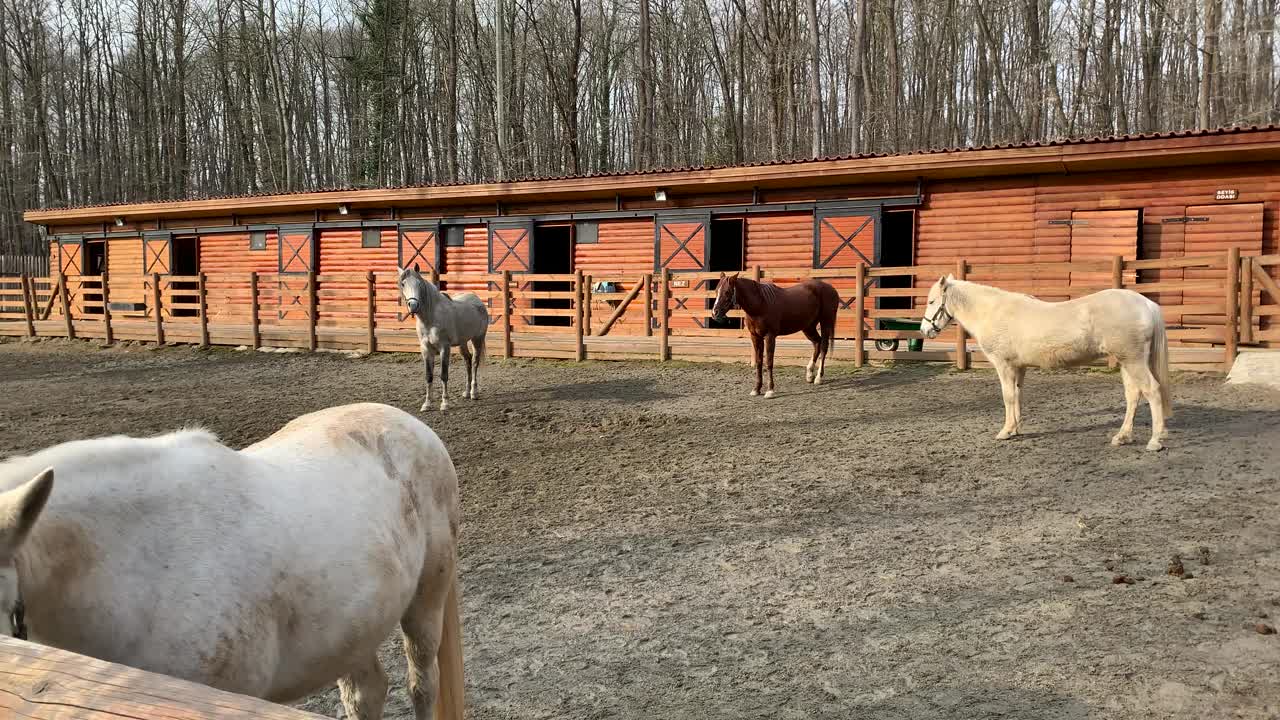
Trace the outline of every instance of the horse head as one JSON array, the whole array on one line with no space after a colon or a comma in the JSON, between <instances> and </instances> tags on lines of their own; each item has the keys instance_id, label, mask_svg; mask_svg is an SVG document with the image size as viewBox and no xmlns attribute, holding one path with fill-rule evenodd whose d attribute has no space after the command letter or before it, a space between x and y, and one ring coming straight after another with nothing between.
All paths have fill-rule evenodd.
<instances>
[{"instance_id":1,"label":"horse head","mask_svg":"<svg viewBox=\"0 0 1280 720\"><path fill-rule=\"evenodd\" d=\"M954 317L952 313L947 307L948 291L953 285L954 277L949 274L940 278L931 288L929 292L927 305L920 326L921 333L929 339L933 339L944 330Z\"/></svg>"},{"instance_id":2,"label":"horse head","mask_svg":"<svg viewBox=\"0 0 1280 720\"><path fill-rule=\"evenodd\" d=\"M411 314L418 315L420 308L424 309L429 313L435 289L420 273L416 264L411 268L398 268L398 285L401 295L409 309ZM423 313L424 318L427 313Z\"/></svg>"},{"instance_id":3,"label":"horse head","mask_svg":"<svg viewBox=\"0 0 1280 720\"><path fill-rule=\"evenodd\" d=\"M732 277L721 273L717 288L717 296L712 311L712 317L717 321L724 321L728 311L736 307L736 296L737 292L736 283L738 276L737 272Z\"/></svg>"},{"instance_id":4,"label":"horse head","mask_svg":"<svg viewBox=\"0 0 1280 720\"><path fill-rule=\"evenodd\" d=\"M10 634L20 639L25 639L24 611L18 577L17 562L19 551L45 506L53 487L54 471L49 467L33 479L0 495L0 609L8 617L10 624Z\"/></svg>"}]
</instances>

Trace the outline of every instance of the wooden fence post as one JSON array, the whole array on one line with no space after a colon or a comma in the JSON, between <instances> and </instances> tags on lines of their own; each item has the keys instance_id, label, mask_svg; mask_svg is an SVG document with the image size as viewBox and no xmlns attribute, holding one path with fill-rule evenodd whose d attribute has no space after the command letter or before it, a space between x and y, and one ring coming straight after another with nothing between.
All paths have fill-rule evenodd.
<instances>
[{"instance_id":1,"label":"wooden fence post","mask_svg":"<svg viewBox=\"0 0 1280 720\"><path fill-rule=\"evenodd\" d=\"M23 273L20 278L23 297L24 313L27 337L35 337L34 317L35 313L35 302L36 304L33 282L28 274Z\"/></svg>"},{"instance_id":2,"label":"wooden fence post","mask_svg":"<svg viewBox=\"0 0 1280 720\"><path fill-rule=\"evenodd\" d=\"M652 289L653 277L652 273L645 273L643 281L644 285L643 294L645 310L644 315L644 332L645 336L652 336L653 332L653 302Z\"/></svg>"},{"instance_id":3,"label":"wooden fence post","mask_svg":"<svg viewBox=\"0 0 1280 720\"><path fill-rule=\"evenodd\" d=\"M201 348L207 348L210 344L210 339L207 312L208 307L207 300L207 278L205 272L198 272L198 293Z\"/></svg>"},{"instance_id":4,"label":"wooden fence post","mask_svg":"<svg viewBox=\"0 0 1280 720\"><path fill-rule=\"evenodd\" d=\"M660 361L666 361L670 359L669 345L670 331L670 292L671 270L663 268L661 276L659 307L660 334L659 339Z\"/></svg>"},{"instance_id":5,"label":"wooden fence post","mask_svg":"<svg viewBox=\"0 0 1280 720\"><path fill-rule=\"evenodd\" d=\"M753 269L753 279L757 282L761 282L763 277L763 271L761 265L755 265Z\"/></svg>"},{"instance_id":6,"label":"wooden fence post","mask_svg":"<svg viewBox=\"0 0 1280 720\"><path fill-rule=\"evenodd\" d=\"M1254 342L1252 326L1253 314L1253 260L1248 257L1242 257L1240 267L1240 344L1250 344Z\"/></svg>"},{"instance_id":7,"label":"wooden fence post","mask_svg":"<svg viewBox=\"0 0 1280 720\"><path fill-rule=\"evenodd\" d=\"M854 347L854 367L863 367L865 360L864 346L865 342L865 332L864 321L866 316L865 309L865 293L864 289L866 266L862 263L858 263L855 268L855 296L854 300L855 312Z\"/></svg>"},{"instance_id":8,"label":"wooden fence post","mask_svg":"<svg viewBox=\"0 0 1280 720\"><path fill-rule=\"evenodd\" d=\"M508 359L513 357L512 327L511 318L512 305L511 290L511 270L503 270L501 287L503 311L502 313L504 358Z\"/></svg>"},{"instance_id":9,"label":"wooden fence post","mask_svg":"<svg viewBox=\"0 0 1280 720\"><path fill-rule=\"evenodd\" d=\"M68 339L75 339L75 332L72 318L66 276L67 275L63 274L59 276L59 293L62 310L64 315L65 327Z\"/></svg>"},{"instance_id":10,"label":"wooden fence post","mask_svg":"<svg viewBox=\"0 0 1280 720\"><path fill-rule=\"evenodd\" d=\"M109 276L108 271L104 269L101 274L102 298L102 308L104 327L105 342L108 346L114 343L114 339L109 298Z\"/></svg>"},{"instance_id":11,"label":"wooden fence post","mask_svg":"<svg viewBox=\"0 0 1280 720\"><path fill-rule=\"evenodd\" d=\"M163 345L165 342L162 314L163 316L162 293L159 273L152 273L153 303L153 307L155 326L155 334L157 345Z\"/></svg>"},{"instance_id":12,"label":"wooden fence post","mask_svg":"<svg viewBox=\"0 0 1280 720\"><path fill-rule=\"evenodd\" d=\"M576 347L576 360L582 362L585 358L584 331L583 325L585 316L583 302L585 297L583 284L584 276L580 269L575 272L575 299L574 306L575 310L574 319Z\"/></svg>"},{"instance_id":13,"label":"wooden fence post","mask_svg":"<svg viewBox=\"0 0 1280 720\"><path fill-rule=\"evenodd\" d=\"M376 332L376 277L373 271L367 271L366 276L367 310L367 349L370 354L375 353L377 349Z\"/></svg>"},{"instance_id":14,"label":"wooden fence post","mask_svg":"<svg viewBox=\"0 0 1280 720\"><path fill-rule=\"evenodd\" d=\"M1224 345L1224 372L1230 372L1238 350L1238 302L1240 258L1238 246L1233 246L1227 250L1227 277L1225 290Z\"/></svg>"},{"instance_id":15,"label":"wooden fence post","mask_svg":"<svg viewBox=\"0 0 1280 720\"><path fill-rule=\"evenodd\" d=\"M967 351L967 333L957 320L956 323L956 368L959 370L967 370L969 366L969 359ZM955 278L962 280L966 278L967 262L962 258L956 260Z\"/></svg>"},{"instance_id":16,"label":"wooden fence post","mask_svg":"<svg viewBox=\"0 0 1280 720\"><path fill-rule=\"evenodd\" d=\"M250 271L250 287L251 335L251 347L255 350L259 349L261 345L258 288L258 273L255 271Z\"/></svg>"},{"instance_id":17,"label":"wooden fence post","mask_svg":"<svg viewBox=\"0 0 1280 720\"><path fill-rule=\"evenodd\" d=\"M1111 276L1111 288L1116 289L1123 289L1123 256L1116 255L1112 257ZM1108 367L1115 370L1118 366L1118 363L1114 357L1108 357Z\"/></svg>"},{"instance_id":18,"label":"wooden fence post","mask_svg":"<svg viewBox=\"0 0 1280 720\"><path fill-rule=\"evenodd\" d=\"M317 275L313 269L308 274L308 348L310 352L315 352L318 346L317 331L318 312Z\"/></svg>"},{"instance_id":19,"label":"wooden fence post","mask_svg":"<svg viewBox=\"0 0 1280 720\"><path fill-rule=\"evenodd\" d=\"M593 324L592 311L593 294L592 289L592 276L588 274L584 276L585 285L583 290L584 296L584 333L588 336L592 335L592 322Z\"/></svg>"}]
</instances>

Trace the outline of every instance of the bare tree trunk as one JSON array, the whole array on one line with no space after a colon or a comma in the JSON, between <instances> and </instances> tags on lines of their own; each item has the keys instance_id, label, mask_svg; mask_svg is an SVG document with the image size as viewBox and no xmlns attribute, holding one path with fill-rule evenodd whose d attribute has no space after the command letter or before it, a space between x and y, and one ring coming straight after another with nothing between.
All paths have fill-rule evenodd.
<instances>
[{"instance_id":1,"label":"bare tree trunk","mask_svg":"<svg viewBox=\"0 0 1280 720\"><path fill-rule=\"evenodd\" d=\"M809 105L811 125L811 157L819 157L822 152L821 88L820 83L821 68L820 59L821 48L819 34L816 0L808 0L805 4L810 34L811 67L809 75Z\"/></svg>"},{"instance_id":2,"label":"bare tree trunk","mask_svg":"<svg viewBox=\"0 0 1280 720\"><path fill-rule=\"evenodd\" d=\"M495 123L496 127L497 151L495 155L496 179L503 180L507 179L506 164L506 154L510 151L507 133L506 84L507 77L505 32L506 18L506 0L497 0L497 15L495 19L495 98L496 114Z\"/></svg>"},{"instance_id":3,"label":"bare tree trunk","mask_svg":"<svg viewBox=\"0 0 1280 720\"><path fill-rule=\"evenodd\" d=\"M1221 0L1204 0L1203 34L1204 38L1198 109L1199 113L1198 122L1201 129L1209 129L1214 118L1218 56L1218 29L1220 20Z\"/></svg>"},{"instance_id":4,"label":"bare tree trunk","mask_svg":"<svg viewBox=\"0 0 1280 720\"><path fill-rule=\"evenodd\" d=\"M851 9L851 30L852 38L849 99L850 145L850 154L856 154L861 151L862 141L863 110L865 91L865 64L867 37L866 28L870 0L848 0L847 6L857 9Z\"/></svg>"}]
</instances>

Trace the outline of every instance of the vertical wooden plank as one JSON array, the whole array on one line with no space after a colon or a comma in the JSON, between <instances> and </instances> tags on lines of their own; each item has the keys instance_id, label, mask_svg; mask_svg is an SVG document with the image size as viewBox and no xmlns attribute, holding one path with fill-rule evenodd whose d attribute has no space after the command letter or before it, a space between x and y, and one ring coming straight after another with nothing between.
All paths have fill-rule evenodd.
<instances>
[{"instance_id":1,"label":"vertical wooden plank","mask_svg":"<svg viewBox=\"0 0 1280 720\"><path fill-rule=\"evenodd\" d=\"M375 353L377 349L376 334L376 275L371 271L367 271L366 276L367 314L366 320L367 330L367 350L370 354Z\"/></svg>"},{"instance_id":2,"label":"vertical wooden plank","mask_svg":"<svg viewBox=\"0 0 1280 720\"><path fill-rule=\"evenodd\" d=\"M201 347L208 347L210 343L207 312L207 278L205 272L198 272L198 293Z\"/></svg>"},{"instance_id":3,"label":"vertical wooden plank","mask_svg":"<svg viewBox=\"0 0 1280 720\"><path fill-rule=\"evenodd\" d=\"M584 295L584 335L592 335L592 326L593 322L592 313L593 294L592 289L592 276L588 274L584 276L585 282L583 291Z\"/></svg>"},{"instance_id":4,"label":"vertical wooden plank","mask_svg":"<svg viewBox=\"0 0 1280 720\"><path fill-rule=\"evenodd\" d=\"M669 349L670 327L670 289L671 273L669 269L663 268L661 276L659 310L660 334L659 339L660 361L667 361L670 357Z\"/></svg>"},{"instance_id":5,"label":"vertical wooden plank","mask_svg":"<svg viewBox=\"0 0 1280 720\"><path fill-rule=\"evenodd\" d=\"M307 287L308 297L308 349L312 352L316 352L318 346L317 337L317 321L318 307L317 276L314 270L308 273Z\"/></svg>"},{"instance_id":6,"label":"vertical wooden plank","mask_svg":"<svg viewBox=\"0 0 1280 720\"><path fill-rule=\"evenodd\" d=\"M643 291L644 305L645 309L644 316L644 332L645 336L652 336L653 332L653 300L652 289L653 277L652 273L646 273L642 281L644 284Z\"/></svg>"},{"instance_id":7,"label":"vertical wooden plank","mask_svg":"<svg viewBox=\"0 0 1280 720\"><path fill-rule=\"evenodd\" d=\"M1123 266L1124 258L1120 255L1116 255L1112 257L1111 274L1111 288L1116 289L1123 289ZM1108 357L1108 368L1113 369L1118 368L1118 361L1113 357Z\"/></svg>"},{"instance_id":8,"label":"vertical wooden plank","mask_svg":"<svg viewBox=\"0 0 1280 720\"><path fill-rule=\"evenodd\" d=\"M1254 343L1252 326L1253 322L1253 260L1249 257L1242 257L1240 268L1240 344L1250 344Z\"/></svg>"},{"instance_id":9,"label":"vertical wooden plank","mask_svg":"<svg viewBox=\"0 0 1280 720\"><path fill-rule=\"evenodd\" d=\"M753 269L753 280L757 282L761 282L763 277L763 271L762 266L756 264Z\"/></svg>"},{"instance_id":10,"label":"vertical wooden plank","mask_svg":"<svg viewBox=\"0 0 1280 720\"><path fill-rule=\"evenodd\" d=\"M576 360L582 362L585 358L584 327L585 314L584 309L584 274L579 268L575 273L574 285L575 289L574 310L574 322L576 346Z\"/></svg>"},{"instance_id":11,"label":"vertical wooden plank","mask_svg":"<svg viewBox=\"0 0 1280 720\"><path fill-rule=\"evenodd\" d=\"M63 274L59 276L59 293L62 311L64 316L66 334L69 339L75 339L75 332L72 318L66 276Z\"/></svg>"},{"instance_id":12,"label":"vertical wooden plank","mask_svg":"<svg viewBox=\"0 0 1280 720\"><path fill-rule=\"evenodd\" d=\"M35 332L34 319L36 302L34 288L31 278L25 272L21 276L21 287L23 295L24 315L26 327L26 332L28 337L35 337Z\"/></svg>"},{"instance_id":13,"label":"vertical wooden plank","mask_svg":"<svg viewBox=\"0 0 1280 720\"><path fill-rule=\"evenodd\" d=\"M865 292L864 288L866 267L864 263L858 263L855 267L855 329L854 344L855 354L854 361L855 367L862 367L865 362L865 329L864 324L866 316L865 309Z\"/></svg>"},{"instance_id":14,"label":"vertical wooden plank","mask_svg":"<svg viewBox=\"0 0 1280 720\"><path fill-rule=\"evenodd\" d=\"M101 274L102 302L102 307L104 327L105 342L108 346L114 343L114 339L111 315L109 293L109 274L107 270L103 269Z\"/></svg>"},{"instance_id":15,"label":"vertical wooden plank","mask_svg":"<svg viewBox=\"0 0 1280 720\"><path fill-rule=\"evenodd\" d=\"M258 281L258 273L255 271L250 271L250 299L251 321L251 347L256 350L261 347L259 308Z\"/></svg>"},{"instance_id":16,"label":"vertical wooden plank","mask_svg":"<svg viewBox=\"0 0 1280 720\"><path fill-rule=\"evenodd\" d=\"M513 357L512 327L511 318L512 301L511 296L511 270L507 269L502 271L502 283L501 287L504 359Z\"/></svg>"},{"instance_id":17,"label":"vertical wooden plank","mask_svg":"<svg viewBox=\"0 0 1280 720\"><path fill-rule=\"evenodd\" d=\"M157 273L152 273L151 277L153 294L153 307L155 326L155 337L158 345L163 345L165 340L162 315L163 317L162 293L160 275Z\"/></svg>"},{"instance_id":18,"label":"vertical wooden plank","mask_svg":"<svg viewBox=\"0 0 1280 720\"><path fill-rule=\"evenodd\" d=\"M956 368L960 370L967 370L969 366L969 359L967 349L967 333L957 320L956 323ZM955 278L962 280L966 278L967 262L962 258L956 260Z\"/></svg>"},{"instance_id":19,"label":"vertical wooden plank","mask_svg":"<svg viewBox=\"0 0 1280 720\"><path fill-rule=\"evenodd\" d=\"M1233 246L1228 249L1226 256L1227 277L1224 289L1225 308L1224 327L1225 338L1224 347L1224 372L1230 372L1238 351L1238 296L1240 263L1239 246Z\"/></svg>"}]
</instances>

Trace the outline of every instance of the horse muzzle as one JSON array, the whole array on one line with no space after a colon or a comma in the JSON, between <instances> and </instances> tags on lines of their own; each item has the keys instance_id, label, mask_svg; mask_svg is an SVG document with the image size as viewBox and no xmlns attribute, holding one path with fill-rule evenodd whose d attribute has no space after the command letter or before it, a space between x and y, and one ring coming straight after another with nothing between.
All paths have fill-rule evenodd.
<instances>
[{"instance_id":1,"label":"horse muzzle","mask_svg":"<svg viewBox=\"0 0 1280 720\"><path fill-rule=\"evenodd\" d=\"M419 306L419 300L416 298L409 298L407 301L407 305L410 313L416 314L418 310Z\"/></svg>"}]
</instances>

